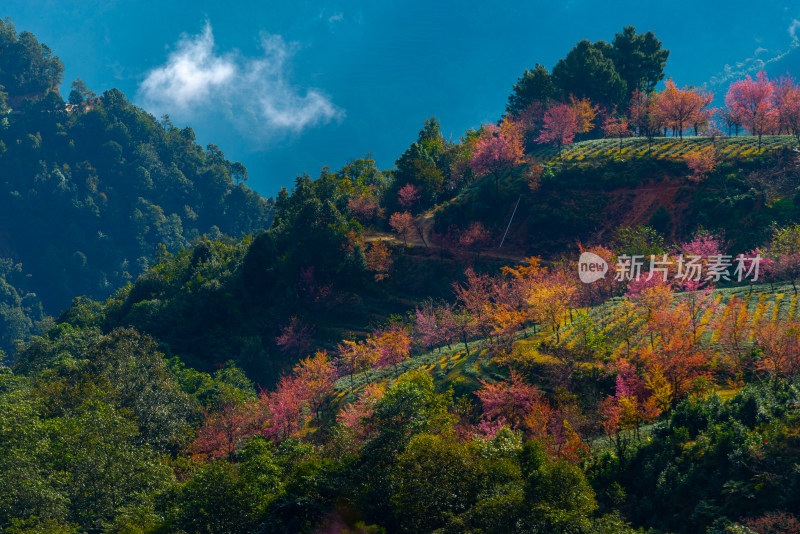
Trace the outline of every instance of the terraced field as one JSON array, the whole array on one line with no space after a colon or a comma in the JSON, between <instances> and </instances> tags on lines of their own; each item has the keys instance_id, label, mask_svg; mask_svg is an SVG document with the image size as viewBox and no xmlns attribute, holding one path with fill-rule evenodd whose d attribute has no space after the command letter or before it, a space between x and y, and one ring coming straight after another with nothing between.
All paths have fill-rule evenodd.
<instances>
[{"instance_id":1,"label":"terraced field","mask_svg":"<svg viewBox=\"0 0 800 534\"><path fill-rule=\"evenodd\" d=\"M490 358L481 341L474 341L469 344L469 357L463 343L453 344L449 349L445 347L414 356L399 366L399 375L414 370L421 370L430 373L437 383L445 383L454 387L456 392L471 391L479 386L478 379L489 380L503 379L506 375L505 371L500 369ZM343 377L336 383L337 399L343 402L349 402L354 399L364 386L371 382L393 381L396 377L395 370L391 368L371 370L353 377L352 386L350 377ZM546 339L549 335L537 334L539 341ZM520 332L521 337L526 332Z\"/></svg>"},{"instance_id":2,"label":"terraced field","mask_svg":"<svg viewBox=\"0 0 800 534\"><path fill-rule=\"evenodd\" d=\"M491 381L504 378L507 372L490 357L482 340L470 341L468 356L462 343L416 355L400 365L399 374L418 369L431 373L437 383L453 387L457 392L472 391L480 385L479 379ZM718 335L711 326L718 315L725 313L725 304L735 296L746 303L746 309L752 325L766 318L771 321L784 321L792 318L800 320L800 299L790 284L758 284L756 285L713 290L713 306L703 314L698 331L698 339L701 344L714 349L718 347ZM579 313L587 313L595 332L603 336L611 357L621 354L625 343L620 331L622 320L620 305L624 298L618 297L596 307L574 311L572 317L577 318ZM337 395L339 402L351 402L367 382L395 380L394 368L385 368L354 376L352 383L349 377L342 378L336 383ZM546 364L551 357L538 353L540 343L554 339L554 334L539 327L520 331L516 345L517 350L528 355L531 361ZM575 346L579 337L578 322L565 317L566 325L561 328L560 337L567 346ZM633 332L632 338L643 337L642 329L644 320L640 318L632 324Z\"/></svg>"},{"instance_id":3,"label":"terraced field","mask_svg":"<svg viewBox=\"0 0 800 534\"><path fill-rule=\"evenodd\" d=\"M713 292L713 305L703 313L699 323L698 340L700 344L714 349L718 347L718 335L711 326L714 320L725 312L725 306L732 298L737 297L745 303L751 326L758 323L763 319L771 321L784 321L790 319L800 319L800 306L798 306L798 296L790 284L759 284L753 286L718 289ZM624 344L620 330L624 317L620 310L621 298L616 298L588 311L592 323L605 338L612 356L620 354ZM561 336L567 345L573 345L577 342L578 333L574 325L569 324L562 329ZM637 330L643 326L643 318L633 324L634 332L632 337L637 337Z\"/></svg>"},{"instance_id":4,"label":"terraced field","mask_svg":"<svg viewBox=\"0 0 800 534\"><path fill-rule=\"evenodd\" d=\"M784 135L763 136L760 152L758 146L758 139L754 136L719 137L713 140L709 137L697 136L654 138L650 146L644 137L623 138L621 152L618 139L607 139L583 141L562 148L561 160L571 162L616 158L631 159L649 157L672 159L679 159L690 153L712 146L716 148L720 157L724 159L743 158L783 147L798 147L797 140L792 136ZM554 147L541 147L532 151L532 157L545 160L558 158L558 150Z\"/></svg>"}]
</instances>

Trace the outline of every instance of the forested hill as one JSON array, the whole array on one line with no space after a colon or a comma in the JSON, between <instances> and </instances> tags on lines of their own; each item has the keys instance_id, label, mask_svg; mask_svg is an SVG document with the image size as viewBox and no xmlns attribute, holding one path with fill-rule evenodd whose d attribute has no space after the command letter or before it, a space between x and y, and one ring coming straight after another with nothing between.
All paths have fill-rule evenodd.
<instances>
[{"instance_id":1,"label":"forested hill","mask_svg":"<svg viewBox=\"0 0 800 534\"><path fill-rule=\"evenodd\" d=\"M800 88L790 77L770 81L764 74L732 83L721 110L703 89L662 81L667 52L653 34L626 27L610 43L581 41L550 72L538 64L514 84L505 116L451 141L432 117L388 172L366 156L297 180L268 203L243 185L247 172L212 146L199 148L190 129L155 120L112 89L97 97L78 79L65 103L57 91L62 65L49 49L5 23L0 28L0 80L4 85L0 138L0 328L6 343L30 333L46 311L73 303L0 362L0 532L7 533L403 534L666 533L744 534L800 531L800 274ZM608 276L589 284L580 274L600 265ZM586 270L578 266L583 252L593 257Z\"/></svg>"},{"instance_id":2,"label":"forested hill","mask_svg":"<svg viewBox=\"0 0 800 534\"><path fill-rule=\"evenodd\" d=\"M45 313L56 314L80 294L102 299L147 269L161 246L172 252L189 246L200 237L240 236L269 226L271 205L244 184L248 171L239 163L230 162L216 146L200 147L191 128L179 129L166 117L159 120L129 102L119 90L113 88L97 96L78 79L66 103L58 92L64 67L50 49L29 32L18 33L9 20L0 21L0 256L5 259L0 264L0 346L8 349L12 340L24 338Z\"/></svg>"}]
</instances>

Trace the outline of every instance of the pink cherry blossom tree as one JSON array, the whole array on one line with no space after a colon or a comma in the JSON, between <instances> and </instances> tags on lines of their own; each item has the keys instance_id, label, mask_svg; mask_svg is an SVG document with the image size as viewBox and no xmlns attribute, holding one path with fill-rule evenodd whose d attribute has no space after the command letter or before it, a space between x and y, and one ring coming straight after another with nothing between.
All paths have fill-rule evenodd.
<instances>
[{"instance_id":1,"label":"pink cherry blossom tree","mask_svg":"<svg viewBox=\"0 0 800 534\"><path fill-rule=\"evenodd\" d=\"M745 79L739 80L731 84L725 98L725 103L737 115L741 117L742 123L752 134L758 136L758 148L761 149L761 139L763 135L776 129L778 122L778 115L775 103L775 93L776 89L774 83L768 79L764 71L760 71L755 80L748 75Z\"/></svg>"},{"instance_id":2,"label":"pink cherry blossom tree","mask_svg":"<svg viewBox=\"0 0 800 534\"><path fill-rule=\"evenodd\" d=\"M777 86L776 95L776 104L780 125L788 132L795 136L800 144L800 87L795 83L795 79L787 74L787 75L781 78Z\"/></svg>"},{"instance_id":3,"label":"pink cherry blossom tree","mask_svg":"<svg viewBox=\"0 0 800 534\"><path fill-rule=\"evenodd\" d=\"M578 122L574 109L568 105L563 103L557 104L548 109L544 116L542 128L539 135L536 140L539 144L554 144L557 148L561 157L561 147L572 143L578 130Z\"/></svg>"},{"instance_id":4,"label":"pink cherry blossom tree","mask_svg":"<svg viewBox=\"0 0 800 534\"><path fill-rule=\"evenodd\" d=\"M524 150L523 129L521 124L509 119L504 119L499 126L488 124L483 126L482 132L473 145L469 163L474 173L479 176L494 175L496 188L499 188L499 177L502 172L513 168L523 163Z\"/></svg>"},{"instance_id":5,"label":"pink cherry blossom tree","mask_svg":"<svg viewBox=\"0 0 800 534\"><path fill-rule=\"evenodd\" d=\"M412 184L408 183L398 191L398 202L404 209L409 210L415 205L420 198L418 189Z\"/></svg>"}]
</instances>

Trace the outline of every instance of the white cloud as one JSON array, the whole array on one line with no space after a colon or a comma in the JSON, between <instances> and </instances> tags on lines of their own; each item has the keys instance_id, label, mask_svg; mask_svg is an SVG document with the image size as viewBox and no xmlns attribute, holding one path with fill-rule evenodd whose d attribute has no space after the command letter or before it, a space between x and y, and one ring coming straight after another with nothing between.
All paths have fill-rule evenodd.
<instances>
[{"instance_id":1,"label":"white cloud","mask_svg":"<svg viewBox=\"0 0 800 534\"><path fill-rule=\"evenodd\" d=\"M326 122L343 116L343 111L336 107L326 96L316 89L307 89L302 97L285 79L286 63L293 51L293 47L289 47L280 36L263 34L260 41L265 54L263 58L251 61L242 81L244 86L250 88L250 95L257 103L259 115L275 127L298 130L319 122Z\"/></svg>"},{"instance_id":2,"label":"white cloud","mask_svg":"<svg viewBox=\"0 0 800 534\"><path fill-rule=\"evenodd\" d=\"M213 89L218 89L231 83L235 76L237 68L232 57L219 57L214 55L214 41L211 25L207 23L202 33L193 37L184 35L179 42L175 51L171 53L165 65L151 70L140 86L140 94L150 102L182 110L207 100Z\"/></svg>"},{"instance_id":3,"label":"white cloud","mask_svg":"<svg viewBox=\"0 0 800 534\"><path fill-rule=\"evenodd\" d=\"M333 11L328 9L324 9L319 11L315 20L316 22L320 22L326 24L328 29L331 33L335 33L340 25L344 24L347 22L354 23L359 23L360 21L351 17L346 18L344 13L340 11Z\"/></svg>"},{"instance_id":4,"label":"white cloud","mask_svg":"<svg viewBox=\"0 0 800 534\"><path fill-rule=\"evenodd\" d=\"M800 20L796 19L793 19L788 29L788 32L791 37L793 41L798 41L797 30L800 29Z\"/></svg>"},{"instance_id":5,"label":"white cloud","mask_svg":"<svg viewBox=\"0 0 800 534\"><path fill-rule=\"evenodd\" d=\"M288 63L296 48L293 44L287 44L280 35L261 34L262 57L245 57L235 52L220 54L216 50L211 24L207 23L202 33L192 36L183 35L169 55L165 64L149 71L139 87L137 97L144 107L157 114L167 113L180 120L196 120L222 113L239 128L263 138L298 132L313 125L326 123L344 117L344 111L334 105L324 93L315 88L299 89L287 81Z\"/></svg>"}]
</instances>

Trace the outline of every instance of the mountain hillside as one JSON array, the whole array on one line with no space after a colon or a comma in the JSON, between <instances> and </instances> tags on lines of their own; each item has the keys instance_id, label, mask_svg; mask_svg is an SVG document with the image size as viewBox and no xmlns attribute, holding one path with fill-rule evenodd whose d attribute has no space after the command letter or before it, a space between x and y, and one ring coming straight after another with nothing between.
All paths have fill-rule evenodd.
<instances>
[{"instance_id":1,"label":"mountain hillside","mask_svg":"<svg viewBox=\"0 0 800 534\"><path fill-rule=\"evenodd\" d=\"M66 103L55 89L63 70L50 49L4 21L0 26L0 182L0 498L0 530L13 534L316 534L763 533L800 531L800 154L800 86L791 78L749 77L733 82L721 109L704 89L662 80L668 52L654 35L626 26L611 42L582 40L549 70L539 64L524 72L512 89L504 117L447 140L436 117L428 119L391 169L380 169L370 154L303 176L267 201L246 187L247 171L214 146L198 147L192 130L150 116L112 88L98 97L77 79Z\"/></svg>"},{"instance_id":2,"label":"mountain hillside","mask_svg":"<svg viewBox=\"0 0 800 534\"><path fill-rule=\"evenodd\" d=\"M229 162L217 146L199 147L191 128L178 129L165 117L160 121L130 103L116 88L97 96L79 81L66 104L57 90L64 67L52 51L28 32L17 33L10 21L0 21L0 218L0 256L22 269L13 281L18 297L0 296L0 346L7 351L35 330L43 314L56 315L81 294L101 300L148 269L162 246L172 253L187 247L206 235L216 239L222 235L241 236L270 226L271 204L246 186L247 170L239 163ZM11 281L5 268L0 274L8 285Z\"/></svg>"},{"instance_id":3,"label":"mountain hillside","mask_svg":"<svg viewBox=\"0 0 800 534\"><path fill-rule=\"evenodd\" d=\"M553 256L580 243L589 244L611 241L617 228L645 225L655 228L670 241L686 240L699 226L724 231L732 247L740 251L751 250L768 238L772 224L782 225L798 219L800 178L798 153L790 149L798 145L794 136L772 136L764 139L764 148L760 151L753 136L712 139L707 137L661 138L650 142L643 138L626 138L621 142L609 139L578 142L564 149L560 158L554 148L541 148L531 153L545 169L533 183L521 168L501 177L499 189L489 180L478 181L434 211L434 228L444 235L450 227L465 226L462 221L479 221L493 233L495 245L508 227L504 248L515 251L519 256L534 255ZM685 162L687 155L716 148L719 152L719 164L700 182L691 179L692 172ZM511 215L519 199L519 205L512 221Z\"/></svg>"}]
</instances>

